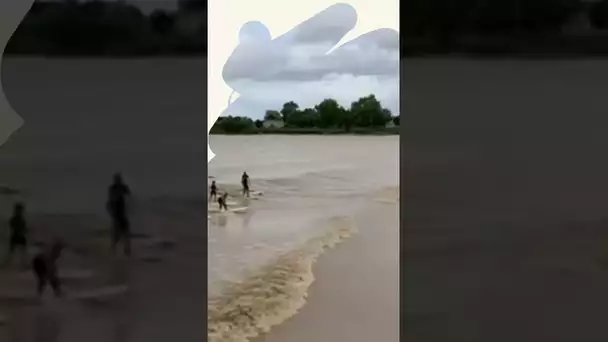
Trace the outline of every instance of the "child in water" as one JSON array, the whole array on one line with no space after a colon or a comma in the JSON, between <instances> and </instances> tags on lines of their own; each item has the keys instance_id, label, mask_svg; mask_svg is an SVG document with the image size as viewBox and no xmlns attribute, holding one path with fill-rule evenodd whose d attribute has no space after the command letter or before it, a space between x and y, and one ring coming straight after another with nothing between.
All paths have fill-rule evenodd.
<instances>
[{"instance_id":1,"label":"child in water","mask_svg":"<svg viewBox=\"0 0 608 342\"><path fill-rule=\"evenodd\" d=\"M222 196L217 199L219 205L219 209L221 212L223 208L226 212L228 210L227 205L227 200L228 194L226 191Z\"/></svg>"},{"instance_id":2,"label":"child in water","mask_svg":"<svg viewBox=\"0 0 608 342\"><path fill-rule=\"evenodd\" d=\"M37 280L37 292L39 296L42 296L46 287L47 283L50 284L56 297L60 297L62 294L60 281L57 272L57 261L59 258L64 247L61 242L55 242L48 251L38 253L34 258L32 263L34 274Z\"/></svg>"}]
</instances>

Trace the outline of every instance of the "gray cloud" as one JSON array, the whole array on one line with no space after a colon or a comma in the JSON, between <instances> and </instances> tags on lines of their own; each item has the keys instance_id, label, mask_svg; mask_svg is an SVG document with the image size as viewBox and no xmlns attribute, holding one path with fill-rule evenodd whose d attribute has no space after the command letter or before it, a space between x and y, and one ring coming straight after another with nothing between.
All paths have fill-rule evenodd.
<instances>
[{"instance_id":1,"label":"gray cloud","mask_svg":"<svg viewBox=\"0 0 608 342\"><path fill-rule=\"evenodd\" d=\"M398 34L392 30L377 30L362 36L336 49L328 54L323 53L333 47L326 43L293 45L283 50L273 48L271 43L259 45L250 49L243 46L237 48L239 54L244 57L234 57L229 60L224 70L224 78L228 85L239 79L249 79L259 81L288 80L299 80L303 81L319 79L328 74L336 73L358 75L392 75L398 73L399 63L399 57ZM393 43L389 37L393 37Z\"/></svg>"},{"instance_id":2,"label":"gray cloud","mask_svg":"<svg viewBox=\"0 0 608 342\"><path fill-rule=\"evenodd\" d=\"M258 81L285 80L306 80L319 79L330 73L341 73L357 75L384 75L398 73L399 57L399 37L396 31L389 29L379 29L363 35L343 45L328 53L356 24L356 14L349 12L353 7L335 5L297 26L287 34L270 41L266 40L243 43L237 47L226 63L223 72L224 79L229 84L238 79L250 79Z\"/></svg>"}]
</instances>

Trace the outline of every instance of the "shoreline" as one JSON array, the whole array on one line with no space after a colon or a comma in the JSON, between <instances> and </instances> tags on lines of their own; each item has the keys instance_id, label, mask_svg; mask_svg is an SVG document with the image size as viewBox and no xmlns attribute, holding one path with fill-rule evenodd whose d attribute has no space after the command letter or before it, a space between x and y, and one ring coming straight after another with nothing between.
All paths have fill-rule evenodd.
<instances>
[{"instance_id":1,"label":"shoreline","mask_svg":"<svg viewBox=\"0 0 608 342\"><path fill-rule=\"evenodd\" d=\"M343 130L314 128L308 129L262 129L255 131L233 132L210 132L209 135L225 135L229 136L234 135L340 135L355 136L370 135L377 136L400 135L400 125L392 128L376 129L355 129L349 132Z\"/></svg>"},{"instance_id":2,"label":"shoreline","mask_svg":"<svg viewBox=\"0 0 608 342\"><path fill-rule=\"evenodd\" d=\"M249 136L266 135L288 135L292 136L297 135L306 135L308 136L313 135L328 136L326 135L336 136L340 135L345 136L390 136L399 135L399 133L343 133L345 134L337 133L282 133L279 132L275 133L213 133L209 135L211 135L240 136L251 135Z\"/></svg>"}]
</instances>

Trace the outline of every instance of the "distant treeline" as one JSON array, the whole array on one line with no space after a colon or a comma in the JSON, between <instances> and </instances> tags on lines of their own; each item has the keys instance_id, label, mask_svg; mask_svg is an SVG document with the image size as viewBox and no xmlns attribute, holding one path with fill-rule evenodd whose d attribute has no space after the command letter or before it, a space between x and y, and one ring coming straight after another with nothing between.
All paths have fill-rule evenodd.
<instances>
[{"instance_id":1,"label":"distant treeline","mask_svg":"<svg viewBox=\"0 0 608 342\"><path fill-rule=\"evenodd\" d=\"M207 0L179 0L179 10L175 11L156 10L149 14L144 14L139 8L122 1L105 1L93 0L85 1L69 0L48 2L37 0L9 41L4 53L11 54L61 55L92 55L96 56L111 55L185 55L206 53L207 33L206 23Z\"/></svg>"},{"instance_id":2,"label":"distant treeline","mask_svg":"<svg viewBox=\"0 0 608 342\"><path fill-rule=\"evenodd\" d=\"M538 53L561 54L608 54L608 0L409 0L402 3L400 11L402 56L461 53L470 54L534 54ZM119 0L112 1L86 0L41 1L37 0L12 37L6 49L7 54L68 55L174 55L205 54L207 47L207 0L179 0L179 11L158 10L148 15L129 3Z\"/></svg>"},{"instance_id":3,"label":"distant treeline","mask_svg":"<svg viewBox=\"0 0 608 342\"><path fill-rule=\"evenodd\" d=\"M387 129L387 123L391 126L399 126L399 116L394 116L389 109L383 107L373 94L361 98L351 104L350 108L344 108L335 99L326 99L311 108L300 109L299 105L292 101L285 103L280 110L268 110L265 115L264 120L254 120L248 117L234 116L219 117L211 130L211 134L242 134L265 133L311 133L341 133L383 131Z\"/></svg>"},{"instance_id":4,"label":"distant treeline","mask_svg":"<svg viewBox=\"0 0 608 342\"><path fill-rule=\"evenodd\" d=\"M424 54L469 53L489 54L518 53L526 54L545 53L565 54L570 53L608 53L608 35L605 31L608 27L608 0L593 1L571 0L408 0L401 4L401 29L402 55L407 56Z\"/></svg>"}]
</instances>

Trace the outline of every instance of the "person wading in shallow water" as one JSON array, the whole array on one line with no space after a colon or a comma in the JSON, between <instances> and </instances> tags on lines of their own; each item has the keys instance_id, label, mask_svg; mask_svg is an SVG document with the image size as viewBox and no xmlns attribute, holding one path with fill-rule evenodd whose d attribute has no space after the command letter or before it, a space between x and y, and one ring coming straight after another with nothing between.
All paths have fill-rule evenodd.
<instances>
[{"instance_id":1,"label":"person wading in shallow water","mask_svg":"<svg viewBox=\"0 0 608 342\"><path fill-rule=\"evenodd\" d=\"M26 264L27 244L27 224L24 216L25 208L24 204L20 203L16 203L14 206L13 214L9 222L10 230L9 248L6 263L10 264L13 255L16 250L19 249L21 254L21 260L22 264Z\"/></svg>"},{"instance_id":2,"label":"person wading in shallow water","mask_svg":"<svg viewBox=\"0 0 608 342\"><path fill-rule=\"evenodd\" d=\"M113 183L108 190L108 197L107 208L112 220L112 247L115 252L117 245L121 240L123 242L124 252L127 256L131 254L130 227L127 210L127 201L131 196L130 188L125 184L120 173L115 173Z\"/></svg>"},{"instance_id":3,"label":"person wading in shallow water","mask_svg":"<svg viewBox=\"0 0 608 342\"><path fill-rule=\"evenodd\" d=\"M57 270L57 262L61 255L64 246L62 242L56 241L48 251L39 253L34 257L32 264L32 268L37 281L37 290L38 296L42 296L47 284L50 284L56 297L62 297L62 292Z\"/></svg>"},{"instance_id":4,"label":"person wading in shallow water","mask_svg":"<svg viewBox=\"0 0 608 342\"><path fill-rule=\"evenodd\" d=\"M244 196L248 197L250 196L249 181L249 175L245 172L243 172L243 174L241 178L242 190L243 197Z\"/></svg>"},{"instance_id":5,"label":"person wading in shallow water","mask_svg":"<svg viewBox=\"0 0 608 342\"><path fill-rule=\"evenodd\" d=\"M215 181L212 181L212 183L210 189L210 200L215 199L217 199L217 186Z\"/></svg>"}]
</instances>

